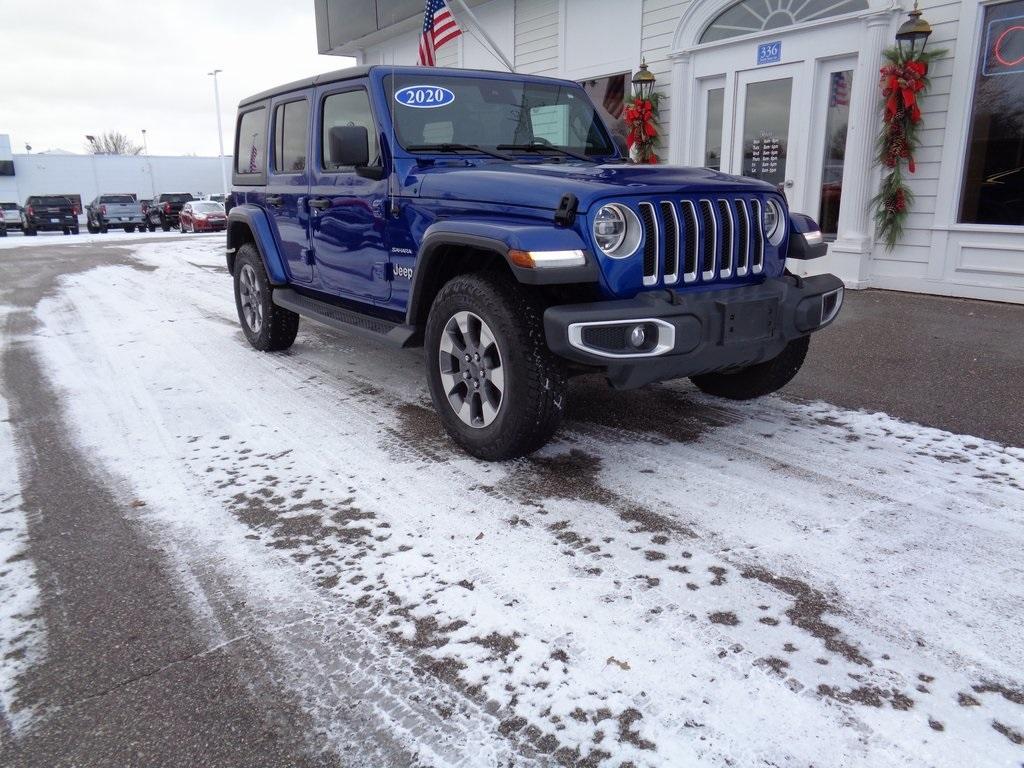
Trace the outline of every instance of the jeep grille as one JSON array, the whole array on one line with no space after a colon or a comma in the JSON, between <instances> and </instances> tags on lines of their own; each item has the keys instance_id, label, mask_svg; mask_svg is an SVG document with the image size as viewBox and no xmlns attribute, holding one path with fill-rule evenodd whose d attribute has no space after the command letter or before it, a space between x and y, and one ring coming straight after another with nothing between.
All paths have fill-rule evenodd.
<instances>
[{"instance_id":1,"label":"jeep grille","mask_svg":"<svg viewBox=\"0 0 1024 768\"><path fill-rule=\"evenodd\" d=\"M640 219L644 228L643 267L643 286L687 284L760 274L764 267L764 238L761 226L761 203L758 199L701 198L697 200L662 200L655 204L645 202L639 205Z\"/></svg>"}]
</instances>

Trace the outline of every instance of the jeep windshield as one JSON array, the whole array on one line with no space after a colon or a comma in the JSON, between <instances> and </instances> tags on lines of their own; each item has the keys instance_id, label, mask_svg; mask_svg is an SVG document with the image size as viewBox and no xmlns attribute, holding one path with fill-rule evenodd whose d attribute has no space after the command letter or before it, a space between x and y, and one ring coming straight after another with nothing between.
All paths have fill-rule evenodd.
<instances>
[{"instance_id":1,"label":"jeep windshield","mask_svg":"<svg viewBox=\"0 0 1024 768\"><path fill-rule=\"evenodd\" d=\"M491 154L506 152L520 152L548 158L581 156L585 158L615 155L615 149L606 129L582 88L570 85L477 77L447 77L405 73L385 76L384 81L398 142L408 151L457 151L463 146L466 152L481 151Z\"/></svg>"}]
</instances>

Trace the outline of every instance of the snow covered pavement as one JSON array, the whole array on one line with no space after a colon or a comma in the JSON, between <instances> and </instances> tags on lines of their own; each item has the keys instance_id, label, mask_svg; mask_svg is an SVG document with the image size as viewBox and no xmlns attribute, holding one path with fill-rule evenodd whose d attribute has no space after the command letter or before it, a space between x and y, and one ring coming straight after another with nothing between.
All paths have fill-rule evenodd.
<instances>
[{"instance_id":1,"label":"snow covered pavement","mask_svg":"<svg viewBox=\"0 0 1024 768\"><path fill-rule=\"evenodd\" d=\"M774 397L753 404L728 404L702 396L684 382L620 394L589 378L574 383L569 418L557 441L533 458L505 464L478 463L450 446L429 406L419 350L398 352L304 322L296 346L285 354L264 355L250 349L239 330L219 236L134 244L134 265L98 266L69 275L35 307L35 327L10 342L29 345L64 406L71 441L133 502L133 519L157 546L214 650L257 640L265 672L308 716L309 747L358 765L805 766L1019 766L1024 760L1024 565L1024 450L868 414ZM0 613L0 647L17 655L3 661L0 696L15 734L59 713L18 708L18 680L46 650L46 627L19 628L6 610ZM22 524L4 524L0 552L19 552L0 586L31 602L36 564ZM19 481L8 460L0 471L0 510L20 517ZM17 443L0 400L0 460Z\"/></svg>"}]
</instances>

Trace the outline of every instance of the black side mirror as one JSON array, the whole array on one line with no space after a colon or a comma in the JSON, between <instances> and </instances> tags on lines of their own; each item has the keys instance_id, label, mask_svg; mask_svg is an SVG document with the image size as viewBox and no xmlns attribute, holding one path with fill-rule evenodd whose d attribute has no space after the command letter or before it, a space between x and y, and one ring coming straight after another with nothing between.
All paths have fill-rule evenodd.
<instances>
[{"instance_id":1,"label":"black side mirror","mask_svg":"<svg viewBox=\"0 0 1024 768\"><path fill-rule=\"evenodd\" d=\"M333 167L354 167L367 166L369 162L369 139L367 129L363 126L333 126L329 132L329 140L330 154Z\"/></svg>"}]
</instances>

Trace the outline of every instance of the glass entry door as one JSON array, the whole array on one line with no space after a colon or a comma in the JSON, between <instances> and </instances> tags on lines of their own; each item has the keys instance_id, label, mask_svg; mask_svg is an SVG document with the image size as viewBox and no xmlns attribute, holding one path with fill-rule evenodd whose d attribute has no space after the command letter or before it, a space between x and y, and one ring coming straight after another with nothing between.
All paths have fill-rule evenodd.
<instances>
[{"instance_id":1,"label":"glass entry door","mask_svg":"<svg viewBox=\"0 0 1024 768\"><path fill-rule=\"evenodd\" d=\"M736 92L736 130L733 138L732 173L762 180L783 189L790 200L802 200L803 190L800 177L801 165L800 158L805 152L807 137L807 126L800 127L796 123L796 114L807 114L804 96L798 91L799 65L796 64L738 73Z\"/></svg>"}]
</instances>

